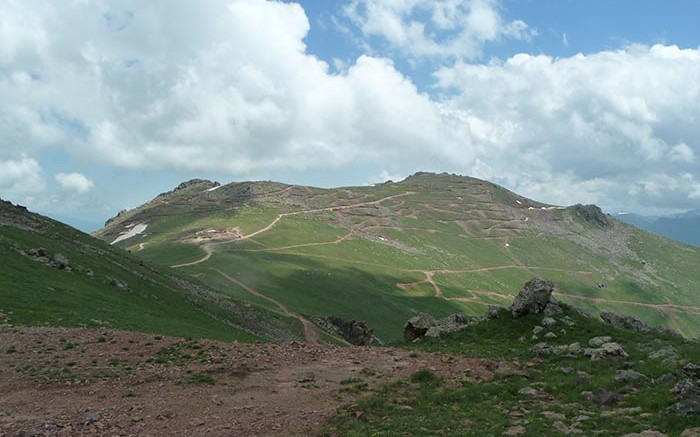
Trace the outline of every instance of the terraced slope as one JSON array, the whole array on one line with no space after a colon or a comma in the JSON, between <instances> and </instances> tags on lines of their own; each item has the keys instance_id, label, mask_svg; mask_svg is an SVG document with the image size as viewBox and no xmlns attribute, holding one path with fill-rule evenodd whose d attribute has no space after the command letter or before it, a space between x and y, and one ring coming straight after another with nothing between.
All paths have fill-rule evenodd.
<instances>
[{"instance_id":1,"label":"terraced slope","mask_svg":"<svg viewBox=\"0 0 700 437\"><path fill-rule=\"evenodd\" d=\"M534 275L550 278L560 286L562 300L594 312L605 308L632 315L654 325L667 325L689 336L700 336L700 250L665 239L616 220L592 206L557 207L532 201L491 183L467 177L443 174L419 173L400 182L368 187L323 189L268 182L235 183L222 186L206 181L194 180L134 210L122 213L96 235L110 243L127 236L116 243L141 257L192 275L223 294L285 312L305 323L311 315L331 315L366 320L384 341L397 341L403 322L418 310L440 316L457 311L479 315L490 304L508 303L518 285Z\"/></svg>"},{"instance_id":2,"label":"terraced slope","mask_svg":"<svg viewBox=\"0 0 700 437\"><path fill-rule=\"evenodd\" d=\"M204 337L222 340L259 341L286 341L303 339L301 325L294 319L259 306L224 298L196 281L168 268L155 268L122 250L112 247L97 239L60 223L33 213L7 202L0 202L0 322L23 325L78 326L121 329L189 337Z\"/></svg>"}]
</instances>

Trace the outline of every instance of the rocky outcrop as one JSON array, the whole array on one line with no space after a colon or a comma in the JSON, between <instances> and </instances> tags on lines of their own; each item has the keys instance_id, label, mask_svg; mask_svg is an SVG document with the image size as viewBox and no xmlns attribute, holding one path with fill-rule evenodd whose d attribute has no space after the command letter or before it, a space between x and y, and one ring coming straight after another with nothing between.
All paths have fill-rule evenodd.
<instances>
[{"instance_id":1,"label":"rocky outcrop","mask_svg":"<svg viewBox=\"0 0 700 437\"><path fill-rule=\"evenodd\" d=\"M436 338L446 334L460 331L466 328L469 324L469 318L462 314L454 314L441 319L435 319L431 316L425 313L421 313L408 320L404 326L404 339L407 341L413 341L424 336L432 337Z\"/></svg>"},{"instance_id":2,"label":"rocky outcrop","mask_svg":"<svg viewBox=\"0 0 700 437\"><path fill-rule=\"evenodd\" d=\"M625 315L620 315L611 311L602 311L600 314L600 318L607 323L618 328L640 333L657 332L678 337L682 337L681 334L670 328L664 327L652 327L641 321L633 317Z\"/></svg>"},{"instance_id":3,"label":"rocky outcrop","mask_svg":"<svg viewBox=\"0 0 700 437\"><path fill-rule=\"evenodd\" d=\"M518 293L513 303L509 308L512 315L515 318L529 314L536 314L543 313L547 315L554 315L562 312L561 305L551 296L555 288L553 282L536 277L527 282Z\"/></svg>"},{"instance_id":4,"label":"rocky outcrop","mask_svg":"<svg viewBox=\"0 0 700 437\"><path fill-rule=\"evenodd\" d=\"M334 316L327 317L313 317L312 321L322 329L330 334L343 339L354 345L379 345L383 343L374 335L374 331L364 321L350 320Z\"/></svg>"},{"instance_id":5,"label":"rocky outcrop","mask_svg":"<svg viewBox=\"0 0 700 437\"><path fill-rule=\"evenodd\" d=\"M216 187L220 185L218 182L213 182L208 180L200 179L192 179L182 183L177 186L173 191L174 192L180 191L195 185L206 185L206 189Z\"/></svg>"},{"instance_id":6,"label":"rocky outcrop","mask_svg":"<svg viewBox=\"0 0 700 437\"><path fill-rule=\"evenodd\" d=\"M608 215L604 214L598 206L594 205L587 205L577 204L571 207L576 216L587 222L599 227L607 227L611 225L612 221Z\"/></svg>"}]
</instances>

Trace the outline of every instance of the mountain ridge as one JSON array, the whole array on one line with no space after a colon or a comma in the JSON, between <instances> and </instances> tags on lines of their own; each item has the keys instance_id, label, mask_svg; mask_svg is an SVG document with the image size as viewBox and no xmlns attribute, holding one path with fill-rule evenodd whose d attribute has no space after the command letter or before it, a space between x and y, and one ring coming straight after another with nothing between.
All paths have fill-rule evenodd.
<instances>
[{"instance_id":1,"label":"mountain ridge","mask_svg":"<svg viewBox=\"0 0 700 437\"><path fill-rule=\"evenodd\" d=\"M696 249L642 231L606 215L596 206L573 205L568 207L549 205L526 198L490 182L460 175L420 172L400 181L360 187L318 188L272 182L238 182L214 186L214 182L200 180L155 198L94 234L107 241L113 241L130 226L148 222L148 231L118 244L151 261L183 269L223 292L247 299L251 296L238 286L232 287L217 270L306 317L333 316L365 320L389 341L401 319L426 307L445 315L454 311L482 312L487 305L504 301L517 282L532 274L552 275L562 286L564 298L577 301L593 313L610 308L638 317L653 325L665 324L687 335L698 336L698 297L692 291L700 282L692 266L700 256ZM323 275L336 277L336 282L323 279ZM366 307L358 303L368 298Z\"/></svg>"}]
</instances>

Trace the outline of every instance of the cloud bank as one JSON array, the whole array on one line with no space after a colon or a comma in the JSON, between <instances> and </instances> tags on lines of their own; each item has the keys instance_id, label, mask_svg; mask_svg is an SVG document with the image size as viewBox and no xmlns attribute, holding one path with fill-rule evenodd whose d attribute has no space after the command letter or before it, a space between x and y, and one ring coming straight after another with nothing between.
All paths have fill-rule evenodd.
<instances>
[{"instance_id":1,"label":"cloud bank","mask_svg":"<svg viewBox=\"0 0 700 437\"><path fill-rule=\"evenodd\" d=\"M3 193L25 189L15 183L23 177L40 187L40 170L33 159L49 150L61 150L76 157L126 169L172 169L190 172L219 172L239 178L277 172L356 167L371 163L403 175L420 169L453 171L488 178L535 198L556 203L595 202L608 206L674 208L696 206L700 195L700 125L700 51L669 46L628 46L617 50L563 58L522 54L484 64L471 64L485 43L501 38L528 38L533 32L524 22L503 20L496 2L481 0L447 0L439 2L352 0L345 9L350 21L365 38L379 38L404 56L436 58L449 63L435 71L435 88L424 93L387 58L364 54L338 73L307 50L304 40L311 27L308 18L299 4L256 0L76 2L58 4L47 0L7 1L0 3L0 96L0 164L12 169L0 175ZM90 189L89 183L69 174L59 184L80 193Z\"/></svg>"}]
</instances>

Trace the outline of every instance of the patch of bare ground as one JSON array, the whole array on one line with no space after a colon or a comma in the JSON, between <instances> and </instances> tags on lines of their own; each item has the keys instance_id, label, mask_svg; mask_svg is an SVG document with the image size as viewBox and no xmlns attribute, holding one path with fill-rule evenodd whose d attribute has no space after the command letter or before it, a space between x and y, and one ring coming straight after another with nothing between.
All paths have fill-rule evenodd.
<instances>
[{"instance_id":1,"label":"patch of bare ground","mask_svg":"<svg viewBox=\"0 0 700 437\"><path fill-rule=\"evenodd\" d=\"M292 344L229 344L206 340L190 340L111 330L13 327L0 326L0 435L105 436L121 435L156 436L284 436L315 435L340 406L350 404L383 384L408 377L418 369L429 369L454 386L467 379L473 382L490 379L493 370L504 366L518 367L515 363L473 359L443 354L413 353L403 350L387 348Z\"/></svg>"}]
</instances>

